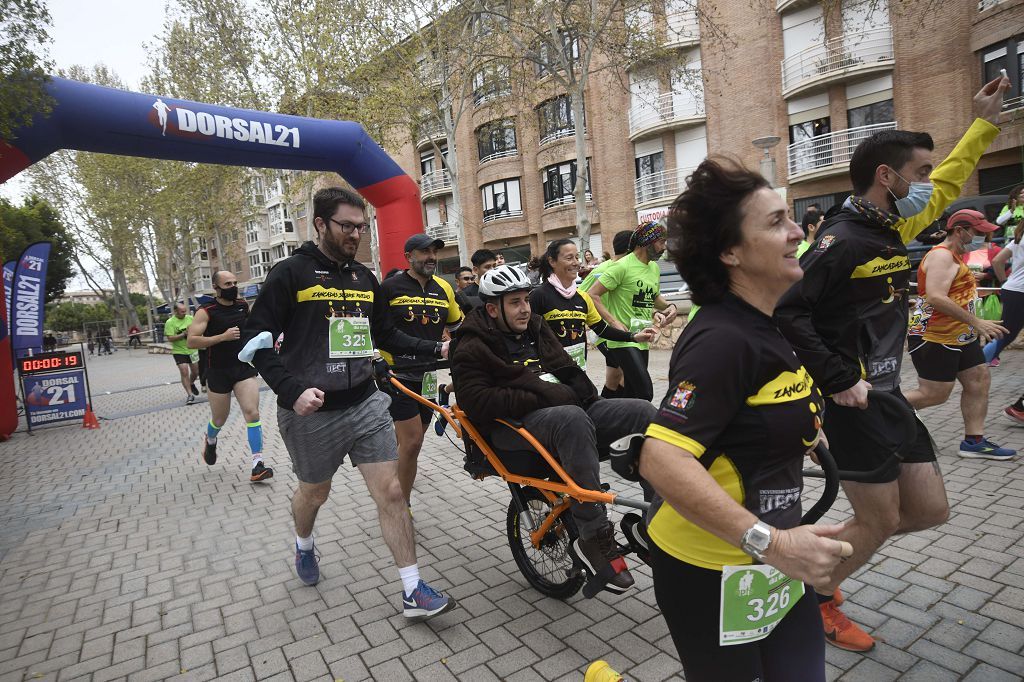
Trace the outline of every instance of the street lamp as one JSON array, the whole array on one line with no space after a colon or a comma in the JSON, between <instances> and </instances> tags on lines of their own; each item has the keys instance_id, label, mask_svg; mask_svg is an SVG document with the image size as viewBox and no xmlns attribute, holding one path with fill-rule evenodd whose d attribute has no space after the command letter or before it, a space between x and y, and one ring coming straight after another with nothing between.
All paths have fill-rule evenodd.
<instances>
[{"instance_id":1,"label":"street lamp","mask_svg":"<svg viewBox=\"0 0 1024 682\"><path fill-rule=\"evenodd\" d=\"M782 139L777 136L764 136L752 140L752 144L765 152L760 162L760 171L762 176L766 178L773 188L776 184L776 163L769 150L778 144Z\"/></svg>"}]
</instances>

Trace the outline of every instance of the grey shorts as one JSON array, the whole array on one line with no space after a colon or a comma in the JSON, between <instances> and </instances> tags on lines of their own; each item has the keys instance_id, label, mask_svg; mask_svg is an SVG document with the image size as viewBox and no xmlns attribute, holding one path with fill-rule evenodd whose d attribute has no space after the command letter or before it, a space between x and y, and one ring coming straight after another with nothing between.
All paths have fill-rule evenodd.
<instances>
[{"instance_id":1,"label":"grey shorts","mask_svg":"<svg viewBox=\"0 0 1024 682\"><path fill-rule=\"evenodd\" d=\"M364 401L342 410L317 411L307 416L297 416L294 411L278 407L278 424L280 433L292 462L293 469L299 481L307 483L320 483L331 479L348 455L352 465L393 461L398 459L397 442L393 422L388 410L391 398L378 390Z\"/></svg>"}]
</instances>

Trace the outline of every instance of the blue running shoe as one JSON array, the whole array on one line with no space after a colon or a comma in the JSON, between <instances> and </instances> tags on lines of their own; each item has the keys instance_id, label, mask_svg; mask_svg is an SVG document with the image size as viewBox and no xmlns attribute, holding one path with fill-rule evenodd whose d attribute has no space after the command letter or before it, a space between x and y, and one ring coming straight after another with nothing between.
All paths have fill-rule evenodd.
<instances>
[{"instance_id":1,"label":"blue running shoe","mask_svg":"<svg viewBox=\"0 0 1024 682\"><path fill-rule=\"evenodd\" d=\"M295 565L297 574L303 583L310 586L315 585L319 581L320 575L318 564L318 558L315 553L315 547L307 551L299 549L296 543Z\"/></svg>"},{"instance_id":2,"label":"blue running shoe","mask_svg":"<svg viewBox=\"0 0 1024 682\"><path fill-rule=\"evenodd\" d=\"M446 419L439 415L437 415L435 419L434 428L436 435L440 437L443 436L448 423Z\"/></svg>"},{"instance_id":3,"label":"blue running shoe","mask_svg":"<svg viewBox=\"0 0 1024 682\"><path fill-rule=\"evenodd\" d=\"M973 443L963 440L960 445L959 452L960 456L966 458L975 458L1007 461L1012 459L1017 455L1016 451L1008 448L1004 448L997 445L986 438L982 438L981 442Z\"/></svg>"},{"instance_id":4,"label":"blue running shoe","mask_svg":"<svg viewBox=\"0 0 1024 682\"><path fill-rule=\"evenodd\" d=\"M456 606L455 600L436 591L422 580L420 580L415 590L409 595L403 595L404 616L411 619L423 620L447 612Z\"/></svg>"}]
</instances>

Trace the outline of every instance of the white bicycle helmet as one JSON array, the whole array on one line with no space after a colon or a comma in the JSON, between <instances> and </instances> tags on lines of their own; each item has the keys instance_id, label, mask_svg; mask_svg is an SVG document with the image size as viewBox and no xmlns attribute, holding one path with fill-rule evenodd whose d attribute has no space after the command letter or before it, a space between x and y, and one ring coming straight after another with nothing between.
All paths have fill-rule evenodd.
<instances>
[{"instance_id":1,"label":"white bicycle helmet","mask_svg":"<svg viewBox=\"0 0 1024 682\"><path fill-rule=\"evenodd\" d=\"M520 270L509 265L503 265L494 268L483 274L479 286L479 296L489 298L497 298L509 293L520 291L529 291L532 287L527 277Z\"/></svg>"}]
</instances>

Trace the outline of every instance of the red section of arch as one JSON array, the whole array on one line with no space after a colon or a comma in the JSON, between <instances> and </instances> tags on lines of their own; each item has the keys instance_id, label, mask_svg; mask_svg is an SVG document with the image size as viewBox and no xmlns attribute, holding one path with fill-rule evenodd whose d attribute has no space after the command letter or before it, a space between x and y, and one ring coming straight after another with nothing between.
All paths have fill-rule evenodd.
<instances>
[{"instance_id":1,"label":"red section of arch","mask_svg":"<svg viewBox=\"0 0 1024 682\"><path fill-rule=\"evenodd\" d=\"M32 164L30 160L23 152L12 146L4 140L0 139L0 178L6 179L12 177Z\"/></svg>"},{"instance_id":2,"label":"red section of arch","mask_svg":"<svg viewBox=\"0 0 1024 682\"><path fill-rule=\"evenodd\" d=\"M408 264L404 254L404 245L409 236L423 231L423 217L419 185L407 175L402 175L358 189L360 193L376 208L378 230L380 267L382 275L393 268L405 268Z\"/></svg>"},{"instance_id":3,"label":"red section of arch","mask_svg":"<svg viewBox=\"0 0 1024 682\"><path fill-rule=\"evenodd\" d=\"M13 370L11 344L6 317L6 307L3 303L4 297L4 283L0 277L0 317L2 321L0 331L0 441L7 441L17 428L18 422Z\"/></svg>"}]
</instances>

